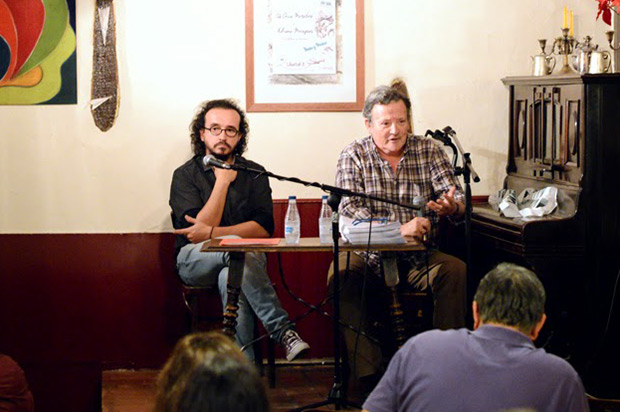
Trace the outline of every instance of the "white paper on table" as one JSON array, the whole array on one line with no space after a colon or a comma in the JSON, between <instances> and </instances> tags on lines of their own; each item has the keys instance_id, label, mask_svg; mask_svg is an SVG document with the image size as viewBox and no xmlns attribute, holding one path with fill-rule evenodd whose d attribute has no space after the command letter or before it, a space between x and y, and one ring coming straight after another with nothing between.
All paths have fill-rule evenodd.
<instances>
[{"instance_id":1,"label":"white paper on table","mask_svg":"<svg viewBox=\"0 0 620 412\"><path fill-rule=\"evenodd\" d=\"M340 233L344 239L353 244L361 244L368 243L370 233L370 244L401 244L406 242L400 231L401 224L397 221L393 222L380 222L373 220L372 225L368 222L361 222L355 225L353 219L341 216L339 222Z\"/></svg>"}]
</instances>

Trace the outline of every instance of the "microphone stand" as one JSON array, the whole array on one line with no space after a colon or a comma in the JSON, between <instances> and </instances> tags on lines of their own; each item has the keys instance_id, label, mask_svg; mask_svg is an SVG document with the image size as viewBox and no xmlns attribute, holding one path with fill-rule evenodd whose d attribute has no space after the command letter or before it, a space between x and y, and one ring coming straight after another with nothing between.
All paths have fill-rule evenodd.
<instances>
[{"instance_id":1,"label":"microphone stand","mask_svg":"<svg viewBox=\"0 0 620 412\"><path fill-rule=\"evenodd\" d=\"M238 164L228 164L224 167L214 164L209 165L226 169L239 170L254 173L257 175L264 175L282 181L287 181L308 186L316 187L328 193L342 196L357 197L361 197L374 200L385 203L393 204L405 208L413 210L419 210L420 208L416 206L376 196L337 187L316 182L310 182L294 177L289 177L278 175L268 171L254 168Z\"/></svg>"},{"instance_id":2,"label":"microphone stand","mask_svg":"<svg viewBox=\"0 0 620 412\"><path fill-rule=\"evenodd\" d=\"M346 397L346 391L343 385L340 321L340 298L338 290L340 286L339 261L339 238L338 213L341 196L356 196L396 205L417 211L421 207L354 191L316 182L308 182L295 177L286 177L266 171L237 164L224 165L210 164L217 167L243 171L254 173L258 176L263 175L283 181L287 181L313 187L317 187L326 192L330 193L328 203L333 212L332 222L333 258L334 276L333 316L334 354L334 379L332 387L326 400L297 408L290 411L303 411L333 404L337 411L346 406L361 409L361 406L348 401ZM392 294L392 313L400 309L396 294L397 290L398 278L390 281L388 287ZM399 319L395 319L395 323L403 322Z\"/></svg>"},{"instance_id":3,"label":"microphone stand","mask_svg":"<svg viewBox=\"0 0 620 412\"><path fill-rule=\"evenodd\" d=\"M452 149L453 155L452 162L456 177L462 174L465 188L465 211L464 215L465 227L466 259L466 265L467 279L471 279L471 223L472 209L471 178L473 177L474 182L479 182L480 178L473 168L471 160L470 153L464 151L456 135L456 132L449 126L443 129L444 133L440 131L436 131L434 135L429 129L424 136L430 135L443 143ZM461 154L463 166L457 167L458 156L459 152ZM456 145L451 141L451 135ZM438 132L441 136L435 136Z\"/></svg>"}]
</instances>

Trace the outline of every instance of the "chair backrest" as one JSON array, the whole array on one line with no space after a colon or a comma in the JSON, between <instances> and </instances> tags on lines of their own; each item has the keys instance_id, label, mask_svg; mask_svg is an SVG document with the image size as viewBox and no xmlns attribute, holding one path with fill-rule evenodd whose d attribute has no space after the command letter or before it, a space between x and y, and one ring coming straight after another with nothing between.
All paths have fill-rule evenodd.
<instances>
[{"instance_id":1,"label":"chair backrest","mask_svg":"<svg viewBox=\"0 0 620 412\"><path fill-rule=\"evenodd\" d=\"M184 302L188 310L190 317L190 328L192 332L206 331L217 329L221 329L222 325L222 308L221 299L217 285L200 287L181 284L182 294Z\"/></svg>"},{"instance_id":2,"label":"chair backrest","mask_svg":"<svg viewBox=\"0 0 620 412\"><path fill-rule=\"evenodd\" d=\"M403 289L399 291L399 297L402 307L404 315L406 337L409 338L427 330L432 329L432 324L434 309L433 299L431 294L426 292L420 292Z\"/></svg>"}]
</instances>

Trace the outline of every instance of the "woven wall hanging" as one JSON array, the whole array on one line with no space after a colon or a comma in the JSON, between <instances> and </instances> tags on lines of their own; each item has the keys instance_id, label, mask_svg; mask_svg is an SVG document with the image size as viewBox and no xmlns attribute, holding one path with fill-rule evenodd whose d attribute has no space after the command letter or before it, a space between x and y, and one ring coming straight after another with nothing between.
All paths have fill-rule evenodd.
<instances>
[{"instance_id":1,"label":"woven wall hanging","mask_svg":"<svg viewBox=\"0 0 620 412\"><path fill-rule=\"evenodd\" d=\"M90 108L96 125L101 131L107 131L112 127L117 116L120 101L118 75L118 69L116 49L115 20L113 0L96 0L94 31L92 84Z\"/></svg>"}]
</instances>

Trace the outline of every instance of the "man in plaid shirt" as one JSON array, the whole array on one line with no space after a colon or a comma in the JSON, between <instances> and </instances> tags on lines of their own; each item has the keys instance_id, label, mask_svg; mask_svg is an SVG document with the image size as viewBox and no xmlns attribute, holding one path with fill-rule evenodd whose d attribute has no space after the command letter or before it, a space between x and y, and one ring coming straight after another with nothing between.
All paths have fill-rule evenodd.
<instances>
[{"instance_id":1,"label":"man in plaid shirt","mask_svg":"<svg viewBox=\"0 0 620 412\"><path fill-rule=\"evenodd\" d=\"M428 252L402 253L398 265L401 277L416 289L425 290L429 278L434 300L434 326L441 329L465 327L466 299L466 266L460 259L441 252L434 247L437 234L437 224L441 216L447 216L450 221L461 221L465 210L463 192L445 152L435 143L429 139L411 134L411 103L406 93L393 86L379 86L368 95L363 112L369 136L352 142L341 153L337 167L336 186L411 205L415 196L424 197L425 205L422 217L416 217L416 211L398 206L358 197L344 197L339 208L341 215L354 219L366 219L384 217L401 223L401 234L425 240ZM341 289L342 321L355 326L360 325L368 333L367 327L373 322L367 318L377 313L377 290L381 290L379 253L351 254L347 273L347 253L342 253L338 259L343 284ZM374 382L382 370L381 348L365 337L345 328L344 335L353 371L360 379ZM369 275L364 279L365 268ZM333 267L328 275L331 280ZM368 307L362 309L362 301ZM362 299L364 289L367 295Z\"/></svg>"}]
</instances>

